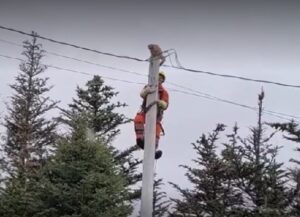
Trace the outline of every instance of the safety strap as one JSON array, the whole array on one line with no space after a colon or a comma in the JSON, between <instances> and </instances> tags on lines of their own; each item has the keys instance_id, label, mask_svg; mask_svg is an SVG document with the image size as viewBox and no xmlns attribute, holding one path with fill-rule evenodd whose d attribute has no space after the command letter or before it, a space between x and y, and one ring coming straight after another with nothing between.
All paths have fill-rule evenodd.
<instances>
[{"instance_id":1,"label":"safety strap","mask_svg":"<svg viewBox=\"0 0 300 217\"><path fill-rule=\"evenodd\" d=\"M156 104L156 101L153 102L149 104L149 105L144 108L145 113L147 113L150 109L150 108Z\"/></svg>"},{"instance_id":2,"label":"safety strap","mask_svg":"<svg viewBox=\"0 0 300 217\"><path fill-rule=\"evenodd\" d=\"M162 135L165 136L165 131L160 121L159 123L162 133Z\"/></svg>"}]
</instances>

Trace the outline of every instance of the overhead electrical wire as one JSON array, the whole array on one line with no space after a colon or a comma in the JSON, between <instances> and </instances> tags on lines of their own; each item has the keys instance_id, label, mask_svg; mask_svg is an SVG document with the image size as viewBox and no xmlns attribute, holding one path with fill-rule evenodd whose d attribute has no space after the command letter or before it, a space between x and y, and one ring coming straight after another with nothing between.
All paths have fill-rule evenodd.
<instances>
[{"instance_id":1,"label":"overhead electrical wire","mask_svg":"<svg viewBox=\"0 0 300 217\"><path fill-rule=\"evenodd\" d=\"M180 64L177 53L175 49L170 49L166 51L170 51L172 50L175 55L176 63L177 61L177 66L173 65L168 65L166 64L162 66L190 72L200 74L205 74L213 76L217 76L225 78L231 78L236 79L253 82L263 83L276 85L284 87L299 88L300 88L300 85L296 85L266 80L259 79L255 79L227 74L223 74L193 69L186 67L184 67ZM124 55L119 55L107 52L105 52L81 46L70 43L60 41L39 35L33 32L34 33L27 33L23 31L13 28L7 27L0 25L0 29L3 29L8 31L15 32L20 34L38 38L58 44L64 45L83 50L93 52L99 54L125 59L132 60L140 62L148 62L148 60L135 57L132 57Z\"/></svg>"},{"instance_id":2,"label":"overhead electrical wire","mask_svg":"<svg viewBox=\"0 0 300 217\"><path fill-rule=\"evenodd\" d=\"M170 84L176 87L178 87L194 93L197 94L199 94L205 97L217 100L218 101L227 103L242 107L254 110L257 110L257 108L255 107L245 105L228 100L223 99L215 96L213 96L209 94L201 92L192 88L190 88L171 82L167 82ZM300 117L298 116L286 114L284 113L276 112L264 109L264 113L265 112L271 113L275 115L280 115L285 116L290 118L299 119L300 119ZM177 92L179 91L177 90L176 90Z\"/></svg>"},{"instance_id":3,"label":"overhead electrical wire","mask_svg":"<svg viewBox=\"0 0 300 217\"><path fill-rule=\"evenodd\" d=\"M257 110L257 108L245 105L228 100L213 96L209 94L198 91L172 82L167 82L168 84L190 91L190 92L178 90L176 89L171 89L171 91L182 93L184 94L197 96L213 100L227 103L245 108L253 110ZM81 71L70 69L60 67L52 65L44 65L50 68L52 68L60 70L67 71L75 73L80 74L91 76L93 76L93 74ZM105 79L117 81L121 82L135 84L144 85L147 83L135 82L131 81L122 79L119 79L100 75ZM275 112L268 110L263 110L269 114L275 115L284 116L296 119L300 119L300 117L283 113ZM11 57L9 56L0 54L0 56L11 59L19 60L20 61L24 61L20 58ZM118 68L114 68L118 70L120 69ZM125 71L127 70L122 70ZM143 74L138 74L141 75Z\"/></svg>"},{"instance_id":4,"label":"overhead electrical wire","mask_svg":"<svg viewBox=\"0 0 300 217\"><path fill-rule=\"evenodd\" d=\"M94 76L93 74L84 72L71 69L64 68L52 65L46 65L47 67L56 69L66 71L72 72L80 74L86 74L84 75ZM145 85L145 83L139 82L135 82L128 80L120 79L106 76L102 76L101 74L101 77L109 80L118 81L120 82L134 84Z\"/></svg>"},{"instance_id":5,"label":"overhead electrical wire","mask_svg":"<svg viewBox=\"0 0 300 217\"><path fill-rule=\"evenodd\" d=\"M140 76L148 76L141 73L136 72L115 67L105 65L89 61L64 55L57 53L45 50L44 50L46 54L49 54L54 56L61 57L67 59L73 60L79 62L85 63L91 65L97 66L98 67L105 68L109 69L123 72ZM0 38L0 42L2 42L16 46L21 47L22 47L22 45L6 40Z\"/></svg>"},{"instance_id":6,"label":"overhead electrical wire","mask_svg":"<svg viewBox=\"0 0 300 217\"><path fill-rule=\"evenodd\" d=\"M94 65L100 67L109 69L123 72L140 76L144 76L146 77L147 75L133 71L123 69L115 67L105 65L89 61L72 57L56 53L55 52L45 51L48 54L60 57L73 60L80 62L86 63L87 64ZM200 92L190 88L170 82L165 82L177 87L178 87L194 92L196 91L197 93L204 94ZM9 41L5 40L0 38L0 42L2 42L22 47L22 45ZM169 55L169 59L172 65L174 65L173 64L171 59ZM180 65L179 61L177 59L178 64ZM290 117L294 118L296 117L292 116ZM173 50L173 49L171 51L175 52ZM177 56L176 52L175 55L176 56ZM281 114L283 113L279 113L277 114Z\"/></svg>"},{"instance_id":7,"label":"overhead electrical wire","mask_svg":"<svg viewBox=\"0 0 300 217\"><path fill-rule=\"evenodd\" d=\"M49 64L42 64L45 66L49 68L52 68L65 71L71 72L84 75L90 76L94 76L94 74L89 73L81 71L70 69L64 68L57 66ZM109 80L118 81L128 83L143 85L145 85L145 83L134 82L127 80L119 79L101 75L101 77L102 77ZM23 59L15 57L8 56L6 55L0 54L0 57L3 57L8 59L12 59L20 61L24 61Z\"/></svg>"},{"instance_id":8,"label":"overhead electrical wire","mask_svg":"<svg viewBox=\"0 0 300 217\"><path fill-rule=\"evenodd\" d=\"M181 93L187 95L199 97L204 98L215 101L217 101L237 106L255 111L259 110L255 107L250 106L242 104L228 100L213 96L209 94L198 91L191 88L188 88L181 85L175 84L177 83L167 82L171 85L187 90L187 91L180 90L176 89L168 89L171 91ZM296 116L267 110L262 111L266 114L279 118L286 120L290 120L290 118L294 118L296 122L300 123L300 121L299 122L296 120L300 120L300 118ZM43 64L47 67L56 69L70 72L84 75L89 76L94 76L93 74L81 71L70 69L65 68L53 65L45 64ZM144 85L147 83L138 82L134 82L129 80L119 79L100 75L105 79L126 83L142 85ZM0 57L4 57L4 58L16 60L20 61L24 61L23 59L0 54Z\"/></svg>"},{"instance_id":9,"label":"overhead electrical wire","mask_svg":"<svg viewBox=\"0 0 300 217\"><path fill-rule=\"evenodd\" d=\"M232 101L209 95L210 94L203 94L205 95L194 93L196 92L191 92L175 89L169 89L169 90L187 95L199 97L204 98L215 101L217 101L233 105L248 109L254 111L258 111L258 108L251 106L246 105ZM292 118L296 123L300 124L300 117L295 116L282 113L275 112L270 110L267 110L263 109L262 113L285 120L290 121Z\"/></svg>"},{"instance_id":10,"label":"overhead electrical wire","mask_svg":"<svg viewBox=\"0 0 300 217\"><path fill-rule=\"evenodd\" d=\"M270 81L269 80L255 79L239 76L232 75L226 74L215 73L211 72L193 69L187 68L181 65L180 61L179 60L178 55L175 49L171 49L175 57L175 59L177 66L175 66L170 60L171 64L172 65L162 65L165 67L173 68L175 69L187 71L200 74L205 74L227 78L232 78L237 79L254 82L271 84L280 86L287 87L300 88L300 85L295 85L278 82Z\"/></svg>"},{"instance_id":11,"label":"overhead electrical wire","mask_svg":"<svg viewBox=\"0 0 300 217\"><path fill-rule=\"evenodd\" d=\"M76 61L81 62L88 64L93 65L100 67L118 71L136 75L146 77L147 75L133 71L123 69L115 67L105 65L85 60L72 57L56 53L55 52L45 51L45 53L56 56ZM201 92L197 90L190 88L171 82L167 81L166 83L176 87L182 88L182 89L197 93L197 94L201 94L201 96L206 97L217 100L233 104L243 107L248 108L248 106L247 106L227 100L222 99L211 95L206 93ZM271 114L277 115L281 115L296 119L300 119L300 117L295 116L277 112L270 111L268 110L263 110L266 112L273 113ZM2 42L13 45L17 46L22 47L22 45L6 40L0 38L0 42ZM51 66L49 65L48 67L56 68L56 69L74 72L75 73L80 73L76 71L69 69L62 69L56 66ZM118 80L113 78L103 76L105 78L113 80ZM127 83L131 83L131 82L123 80L123 81ZM173 64L171 59L169 56L171 64ZM85 72L80 72L81 74L86 74ZM178 89L173 91L178 92ZM140 83L138 84L142 84L144 83ZM255 110L255 107L251 107L254 108Z\"/></svg>"},{"instance_id":12,"label":"overhead electrical wire","mask_svg":"<svg viewBox=\"0 0 300 217\"><path fill-rule=\"evenodd\" d=\"M64 45L75 48L87 51L93 52L99 54L110 56L118 58L127 59L133 60L141 62L146 62L147 60L142 59L134 57L127 56L123 55L119 55L107 52L100 51L95 49L88 48L81 46L65 42L60 41L53 39L47 37L41 36L33 32L34 33L27 33L23 31L12 28L7 27L0 25L0 28L6 30L29 36L39 38L44 40L49 41L53 43Z\"/></svg>"}]
</instances>

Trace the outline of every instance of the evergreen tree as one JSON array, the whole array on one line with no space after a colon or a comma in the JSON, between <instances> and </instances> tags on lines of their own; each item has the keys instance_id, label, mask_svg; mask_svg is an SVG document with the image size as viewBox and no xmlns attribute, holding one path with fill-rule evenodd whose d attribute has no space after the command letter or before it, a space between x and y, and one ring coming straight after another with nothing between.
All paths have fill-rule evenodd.
<instances>
[{"instance_id":1,"label":"evergreen tree","mask_svg":"<svg viewBox=\"0 0 300 217\"><path fill-rule=\"evenodd\" d=\"M86 83L86 89L78 87L77 90L77 99L73 99L73 103L69 105L70 109L64 111L65 117L65 122L71 126L72 120L78 114L86 114L89 128L95 133L96 137L104 142L104 144L110 144L112 141L120 131L118 127L122 124L128 123L130 121L125 116L118 113L115 110L125 107L126 103L113 103L112 100L118 93L114 92L113 88L104 84L104 80L99 76L94 76L93 79ZM120 166L127 181L127 185L131 187L131 193L128 200L136 199L140 198L140 191L134 187L141 180L142 176L137 170L138 165L141 164L141 160L135 159L133 156L133 152L137 150L137 146L132 146L123 151L118 150L112 146L109 146L112 152L115 160Z\"/></svg>"},{"instance_id":2,"label":"evergreen tree","mask_svg":"<svg viewBox=\"0 0 300 217\"><path fill-rule=\"evenodd\" d=\"M294 163L295 165L294 167L289 169L290 175L290 186L292 186L287 197L290 205L290 210L289 216L294 217L300 216L300 161L296 159L291 158L290 161ZM284 135L284 138L290 141L297 142L295 143L300 143L300 132L299 125L297 124L292 120L291 122L287 123L274 123L268 124L271 126L276 129L278 129L284 132L288 133L288 136ZM296 152L300 152L300 148L296 148Z\"/></svg>"},{"instance_id":3,"label":"evergreen tree","mask_svg":"<svg viewBox=\"0 0 300 217\"><path fill-rule=\"evenodd\" d=\"M245 201L245 205L249 207L249 212L248 216L253 216L257 217L262 216L287 216L288 199L287 201L288 194L288 190L286 186L287 174L282 168L283 163L278 163L276 159L280 148L269 143L274 134L273 132L270 136L265 136L264 124L262 122L263 103L264 91L259 94L258 101L259 109L257 126L250 129L251 133L250 137L244 139L238 138L241 143L239 149L242 155L242 161L239 162L235 168L238 175L239 187L243 194Z\"/></svg>"},{"instance_id":4,"label":"evergreen tree","mask_svg":"<svg viewBox=\"0 0 300 217\"><path fill-rule=\"evenodd\" d=\"M220 132L224 130L224 125L218 124L213 133L207 136L203 134L200 139L193 143L193 146L196 151L198 158L193 160L196 164L196 167L182 166L187 170L186 175L188 179L193 185L193 189L183 189L179 186L173 183L171 183L180 193L183 199L171 199L175 203L174 212L169 215L174 217L185 216L210 217L208 216L217 217L234 216L235 212L233 204L234 199L233 198L237 196L228 179L227 167L222 160L216 153L216 144Z\"/></svg>"},{"instance_id":5,"label":"evergreen tree","mask_svg":"<svg viewBox=\"0 0 300 217\"><path fill-rule=\"evenodd\" d=\"M60 141L58 147L56 154L53 159L46 164L41 173L42 178L38 185L37 190L36 199L38 206L35 202L36 209L32 216L35 217L57 217L61 216L94 217L122 217L127 216L131 213L132 207L125 201L128 197L128 193L125 180L114 162L113 158L107 146L96 139L87 138L87 123L80 118L74 124L75 127L70 138L65 138Z\"/></svg>"},{"instance_id":6,"label":"evergreen tree","mask_svg":"<svg viewBox=\"0 0 300 217\"><path fill-rule=\"evenodd\" d=\"M16 78L16 83L10 86L16 92L12 97L11 106L7 107L10 115L6 116L4 124L7 130L7 137L4 146L4 150L7 156L7 171L11 176L14 171L19 174L26 173L26 169L40 164L42 160L46 158L49 154L49 152L53 146L55 139L55 130L57 123L52 120L47 120L45 117L47 112L55 108L56 104L55 102L50 102L50 99L46 95L52 87L47 86L47 82L48 78L44 78L40 77L47 67L41 64L41 59L44 53L41 44L37 44L36 37L32 37L32 41L25 41L23 44L24 49L23 56L27 59L20 64L20 72Z\"/></svg>"},{"instance_id":7,"label":"evergreen tree","mask_svg":"<svg viewBox=\"0 0 300 217\"><path fill-rule=\"evenodd\" d=\"M229 142L223 144L225 148L222 150L221 155L224 164L224 168L226 172L223 186L225 187L225 191L224 204L227 208L232 211L230 216L247 216L248 212L247 211L247 206L245 201L243 197L243 192L239 188L239 181L241 177L243 177L245 171L242 165L243 153L240 146L238 145L237 140L238 127L236 123L233 129L233 133L228 135L227 136Z\"/></svg>"},{"instance_id":8,"label":"evergreen tree","mask_svg":"<svg viewBox=\"0 0 300 217\"><path fill-rule=\"evenodd\" d=\"M166 192L162 191L161 192L161 187L163 184L162 179L154 179L153 188L153 209L152 216L155 217L162 217L166 216L169 212L169 208L171 204L171 201L168 200ZM139 213L138 217L141 217Z\"/></svg>"},{"instance_id":9,"label":"evergreen tree","mask_svg":"<svg viewBox=\"0 0 300 217\"><path fill-rule=\"evenodd\" d=\"M34 193L29 190L31 185L35 182L32 177L36 172L37 169L41 168L49 156L55 142L55 129L57 125L56 121L46 119L47 112L55 108L56 102L51 102L47 94L51 88L47 84L48 78L40 77L45 70L47 68L40 63L43 56L42 44L38 44L35 35L31 41L24 41L23 46L24 50L22 54L26 59L19 65L20 71L16 78L16 82L9 86L13 89L14 93L11 99L11 104L8 108L8 114L5 118L4 124L7 133L3 147L4 156L1 160L2 173L6 175L0 204L0 216L29 216L27 210Z\"/></svg>"},{"instance_id":10,"label":"evergreen tree","mask_svg":"<svg viewBox=\"0 0 300 217\"><path fill-rule=\"evenodd\" d=\"M116 112L117 109L122 108L127 104L118 102L114 103L112 101L115 96L117 96L118 92L115 92L113 88L104 84L104 80L99 76L94 76L92 80L89 80L86 84L86 89L77 87L77 99L73 99L73 103L69 105L70 110L66 112L71 120L74 114L83 113L87 115L89 127L94 130L98 138L103 139L105 144L111 143L114 138L120 133L120 129L117 128L122 124L128 123L129 121L125 116Z\"/></svg>"},{"instance_id":11,"label":"evergreen tree","mask_svg":"<svg viewBox=\"0 0 300 217\"><path fill-rule=\"evenodd\" d=\"M258 123L256 127L251 128L251 134L248 138L244 139L238 136L238 128L236 124L233 130L233 133L227 136L229 142L223 144L225 148L221 152L220 156L216 154L216 143L218 134L223 128L219 125L213 134L209 135L207 139L205 135L193 146L199 157L194 161L198 167L194 168L184 166L187 170L186 176L193 185L193 189L183 189L175 184L172 185L182 194L182 199L172 199L175 203L175 210L170 216L196 216L200 217L215 216L245 216L249 217L286 216L290 216L289 211L289 207L291 203L291 197L295 195L295 191L291 191L288 187L289 178L287 172L281 167L284 165L276 160L280 148L269 143L275 132L266 138L264 126L262 123L262 110L263 112L262 102L265 94L262 92L259 96L259 104Z\"/></svg>"},{"instance_id":12,"label":"evergreen tree","mask_svg":"<svg viewBox=\"0 0 300 217\"><path fill-rule=\"evenodd\" d=\"M166 192L165 192L161 190L161 186L163 185L163 180L161 179L155 179L154 181L154 185L153 202L153 217L164 217L168 213L170 205L171 205L170 201L168 201Z\"/></svg>"}]
</instances>

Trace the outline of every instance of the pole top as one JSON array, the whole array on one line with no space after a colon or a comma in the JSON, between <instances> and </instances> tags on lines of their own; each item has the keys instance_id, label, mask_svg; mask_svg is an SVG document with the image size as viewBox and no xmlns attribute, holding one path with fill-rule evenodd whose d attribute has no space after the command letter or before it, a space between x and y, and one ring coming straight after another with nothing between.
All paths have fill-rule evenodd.
<instances>
[{"instance_id":1,"label":"pole top","mask_svg":"<svg viewBox=\"0 0 300 217\"><path fill-rule=\"evenodd\" d=\"M148 50L149 49L151 54L151 58L159 58L160 60L160 65L162 65L165 61L165 56L164 58L163 53L161 47L157 44L149 44L148 46Z\"/></svg>"}]
</instances>

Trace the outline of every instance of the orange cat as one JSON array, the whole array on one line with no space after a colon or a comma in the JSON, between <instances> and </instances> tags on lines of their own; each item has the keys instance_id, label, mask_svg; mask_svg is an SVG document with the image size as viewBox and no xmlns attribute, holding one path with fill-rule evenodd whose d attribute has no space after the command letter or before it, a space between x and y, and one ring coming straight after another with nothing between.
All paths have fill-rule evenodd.
<instances>
[{"instance_id":1,"label":"orange cat","mask_svg":"<svg viewBox=\"0 0 300 217\"><path fill-rule=\"evenodd\" d=\"M165 61L165 57L163 55L162 50L159 45L155 44L149 44L148 47L150 51L151 55L151 57L159 57L161 61L160 64L161 66Z\"/></svg>"}]
</instances>

